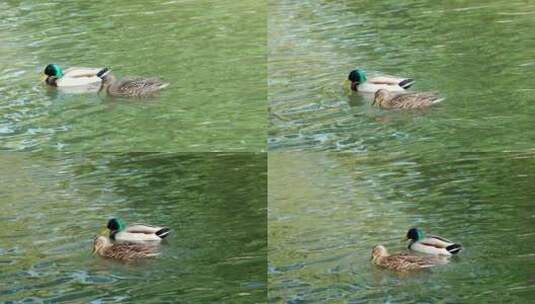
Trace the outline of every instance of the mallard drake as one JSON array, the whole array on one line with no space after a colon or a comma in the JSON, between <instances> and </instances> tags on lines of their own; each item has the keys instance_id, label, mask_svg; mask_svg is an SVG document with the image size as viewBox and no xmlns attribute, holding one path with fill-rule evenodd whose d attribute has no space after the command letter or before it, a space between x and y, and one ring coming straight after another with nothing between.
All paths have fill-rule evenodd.
<instances>
[{"instance_id":1,"label":"mallard drake","mask_svg":"<svg viewBox=\"0 0 535 304\"><path fill-rule=\"evenodd\" d=\"M424 92L404 93L398 94L390 92L384 89L379 89L375 94L374 100L372 104L381 108L386 109L412 109L425 108L441 102L443 99L438 96L434 93L430 92Z\"/></svg>"},{"instance_id":2,"label":"mallard drake","mask_svg":"<svg viewBox=\"0 0 535 304\"><path fill-rule=\"evenodd\" d=\"M170 83L164 83L158 78L127 78L119 80L107 69L98 73L97 76L103 80L99 91L105 91L109 96L124 97L143 97L156 95L160 90L168 86Z\"/></svg>"},{"instance_id":3,"label":"mallard drake","mask_svg":"<svg viewBox=\"0 0 535 304\"><path fill-rule=\"evenodd\" d=\"M134 224L127 227L122 220L117 218L113 218L108 221L107 228L110 232L109 236L111 240L121 242L159 242L170 234L170 229L166 227L159 227L142 224Z\"/></svg>"},{"instance_id":4,"label":"mallard drake","mask_svg":"<svg viewBox=\"0 0 535 304\"><path fill-rule=\"evenodd\" d=\"M441 255L450 256L459 253L463 249L462 245L453 242L444 238L437 236L430 235L426 237L422 231L416 228L411 228L407 233L406 237L410 242L408 248L415 251L428 254L437 255Z\"/></svg>"},{"instance_id":5,"label":"mallard drake","mask_svg":"<svg viewBox=\"0 0 535 304\"><path fill-rule=\"evenodd\" d=\"M417 270L432 267L444 262L437 257L425 256L410 255L406 253L389 254L386 248L381 245L377 245L372 249L371 259L372 263L378 266L395 271L401 272Z\"/></svg>"},{"instance_id":6,"label":"mallard drake","mask_svg":"<svg viewBox=\"0 0 535 304\"><path fill-rule=\"evenodd\" d=\"M154 257L159 255L158 248L157 246L149 244L135 243L121 242L123 243L114 243L110 241L107 237L102 236L98 236L94 239L92 251L92 254L97 254L102 257L114 259L128 262L131 261L146 258Z\"/></svg>"},{"instance_id":7,"label":"mallard drake","mask_svg":"<svg viewBox=\"0 0 535 304\"><path fill-rule=\"evenodd\" d=\"M64 71L56 64L48 64L45 68L44 73L45 77L45 83L51 86L60 88L79 87L92 86L98 89L102 81L100 77L96 75L104 69L100 68L91 68L73 67L69 68Z\"/></svg>"},{"instance_id":8,"label":"mallard drake","mask_svg":"<svg viewBox=\"0 0 535 304\"><path fill-rule=\"evenodd\" d=\"M395 92L403 92L414 84L414 80L409 78L401 78L390 76L379 76L375 77L367 78L365 72L361 69L355 69L349 73L348 79L351 83L351 90L356 91L370 93L374 93L379 90L382 89Z\"/></svg>"}]
</instances>

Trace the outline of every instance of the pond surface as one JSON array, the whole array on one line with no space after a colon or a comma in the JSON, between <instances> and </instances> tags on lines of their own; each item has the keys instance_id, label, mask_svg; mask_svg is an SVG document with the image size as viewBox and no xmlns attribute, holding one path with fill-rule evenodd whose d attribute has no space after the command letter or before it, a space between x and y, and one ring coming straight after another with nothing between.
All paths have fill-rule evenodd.
<instances>
[{"instance_id":1,"label":"pond surface","mask_svg":"<svg viewBox=\"0 0 535 304\"><path fill-rule=\"evenodd\" d=\"M54 154L0 153L0 163L3 173L0 177L2 188L0 197L0 303L175 303L179 302L198 303L254 303L266 301L266 170L267 160L264 154L148 154L142 153L120 154ZM156 259L127 265L93 256L90 251L93 237L103 229L108 218L118 216L129 222L142 222L167 225L173 230L162 246L162 255Z\"/></svg>"},{"instance_id":2,"label":"pond surface","mask_svg":"<svg viewBox=\"0 0 535 304\"><path fill-rule=\"evenodd\" d=\"M275 303L484 303L532 303L535 298L535 233L533 229L534 211L535 153L466 153L463 158L447 160L408 154L394 156L372 157L343 153L271 153L269 161L268 230L269 248L268 257L269 301ZM369 262L373 245L382 244L392 252L405 251L407 244L401 241L409 227L417 226L428 232L449 238L464 245L465 250L447 264L427 271L402 275L375 267Z\"/></svg>"},{"instance_id":3,"label":"pond surface","mask_svg":"<svg viewBox=\"0 0 535 304\"><path fill-rule=\"evenodd\" d=\"M535 126L531 113L535 113L535 41L531 30L535 25L535 2L518 0L499 1L341 1L331 0L303 1L269 0L268 63L270 111L269 146L271 150L316 150L393 153L409 150L436 154L438 150L457 151L492 151L533 149L535 140ZM435 90L446 98L442 104L425 112L390 112L370 107L370 97L350 93L342 87L349 71L359 66L367 71L410 77L416 80L413 90Z\"/></svg>"},{"instance_id":4,"label":"pond surface","mask_svg":"<svg viewBox=\"0 0 535 304\"><path fill-rule=\"evenodd\" d=\"M156 0L86 1L21 1L7 0L0 3L0 149L22 151L257 151L266 149L266 5L263 1L194 0L160 1ZM56 63L63 67L78 66L98 67L109 66L117 76L158 76L171 84L159 97L145 100L110 99L105 96L64 94L47 88L40 82L40 75L47 63Z\"/></svg>"}]
</instances>

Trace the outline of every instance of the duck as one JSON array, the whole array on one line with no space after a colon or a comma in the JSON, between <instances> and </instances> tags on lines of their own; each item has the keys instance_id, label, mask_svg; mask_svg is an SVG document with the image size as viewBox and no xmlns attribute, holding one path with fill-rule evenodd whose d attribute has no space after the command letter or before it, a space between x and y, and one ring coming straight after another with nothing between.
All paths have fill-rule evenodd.
<instances>
[{"instance_id":1,"label":"duck","mask_svg":"<svg viewBox=\"0 0 535 304\"><path fill-rule=\"evenodd\" d=\"M121 243L115 243L105 236L98 236L94 239L92 253L94 255L96 254L102 257L128 262L148 258L159 256L158 247L150 244L130 243L125 242Z\"/></svg>"},{"instance_id":2,"label":"duck","mask_svg":"<svg viewBox=\"0 0 535 304\"><path fill-rule=\"evenodd\" d=\"M409 78L402 78L390 76L380 76L372 77L368 79L363 69L354 69L349 74L348 79L351 83L351 90L356 91L367 93L374 93L380 89L383 89L394 92L403 92L414 84L414 80Z\"/></svg>"},{"instance_id":3,"label":"duck","mask_svg":"<svg viewBox=\"0 0 535 304\"><path fill-rule=\"evenodd\" d=\"M95 68L73 67L69 68L64 71L56 64L48 64L45 68L43 73L45 77L44 80L47 85L60 88L81 87L90 86L98 88L103 80L96 75L104 69L100 68Z\"/></svg>"},{"instance_id":4,"label":"duck","mask_svg":"<svg viewBox=\"0 0 535 304\"><path fill-rule=\"evenodd\" d=\"M108 231L109 229L109 237L112 241L123 242L159 242L170 234L170 229L166 227L153 226L144 224L135 224L126 226L122 219L117 218L113 218L108 221L107 226Z\"/></svg>"},{"instance_id":5,"label":"duck","mask_svg":"<svg viewBox=\"0 0 535 304\"><path fill-rule=\"evenodd\" d=\"M411 241L407 247L411 250L422 253L433 255L438 255L451 256L459 253L463 248L461 244L455 243L447 239L437 236L430 235L426 237L423 231L417 228L412 228L407 231L406 239Z\"/></svg>"},{"instance_id":6,"label":"duck","mask_svg":"<svg viewBox=\"0 0 535 304\"><path fill-rule=\"evenodd\" d=\"M426 108L439 103L445 100L436 94L432 92L416 92L396 94L384 89L379 89L375 94L372 104L378 107L385 109L419 109Z\"/></svg>"},{"instance_id":7,"label":"duck","mask_svg":"<svg viewBox=\"0 0 535 304\"><path fill-rule=\"evenodd\" d=\"M375 245L372 250L371 259L372 263L380 267L399 272L404 272L424 269L436 266L444 262L445 261L438 258L439 257L424 256L412 255L404 253L389 254L386 248L381 245Z\"/></svg>"},{"instance_id":8,"label":"duck","mask_svg":"<svg viewBox=\"0 0 535 304\"><path fill-rule=\"evenodd\" d=\"M143 97L154 96L161 90L168 86L169 84L162 81L157 77L147 78L136 77L134 78L127 78L118 80L110 71L108 68L97 73L97 76L102 80L99 92L104 91L110 96L119 97Z\"/></svg>"}]
</instances>

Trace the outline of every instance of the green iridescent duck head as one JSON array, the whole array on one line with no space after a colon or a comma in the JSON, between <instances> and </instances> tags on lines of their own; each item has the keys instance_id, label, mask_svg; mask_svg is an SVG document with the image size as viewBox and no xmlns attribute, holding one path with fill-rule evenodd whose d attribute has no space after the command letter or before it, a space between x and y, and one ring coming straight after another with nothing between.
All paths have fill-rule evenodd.
<instances>
[{"instance_id":1,"label":"green iridescent duck head","mask_svg":"<svg viewBox=\"0 0 535 304\"><path fill-rule=\"evenodd\" d=\"M59 78L63 76L63 72L61 68L58 65L54 64L49 64L45 67L44 74L50 77L54 77Z\"/></svg>"},{"instance_id":2,"label":"green iridescent duck head","mask_svg":"<svg viewBox=\"0 0 535 304\"><path fill-rule=\"evenodd\" d=\"M419 241L420 240L424 238L424 234L423 231L422 231L417 228L411 228L407 233L407 240Z\"/></svg>"},{"instance_id":3,"label":"green iridescent duck head","mask_svg":"<svg viewBox=\"0 0 535 304\"><path fill-rule=\"evenodd\" d=\"M348 76L348 81L349 79L352 83L356 83L358 84L366 82L367 80L364 70L360 69L356 69L352 71L351 71L349 75Z\"/></svg>"},{"instance_id":4,"label":"green iridescent duck head","mask_svg":"<svg viewBox=\"0 0 535 304\"><path fill-rule=\"evenodd\" d=\"M110 231L115 232L119 232L125 229L126 226L122 220L117 218L113 218L108 221L107 227Z\"/></svg>"}]
</instances>

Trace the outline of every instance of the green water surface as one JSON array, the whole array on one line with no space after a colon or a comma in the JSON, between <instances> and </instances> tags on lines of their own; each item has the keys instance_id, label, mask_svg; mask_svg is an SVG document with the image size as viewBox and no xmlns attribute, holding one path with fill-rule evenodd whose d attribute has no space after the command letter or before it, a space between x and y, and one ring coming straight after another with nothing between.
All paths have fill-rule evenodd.
<instances>
[{"instance_id":1,"label":"green water surface","mask_svg":"<svg viewBox=\"0 0 535 304\"><path fill-rule=\"evenodd\" d=\"M0 302L7 303L261 303L266 301L266 163L266 156L262 154L219 154L215 153L193 154L132 153L124 154L54 154L0 153L0 163L3 173L0 177L2 188L0 199ZM92 240L104 227L109 217L120 217L129 223L140 222L167 225L172 231L161 245L161 256L152 260L133 264L125 264L91 255Z\"/></svg>"},{"instance_id":2,"label":"green water surface","mask_svg":"<svg viewBox=\"0 0 535 304\"><path fill-rule=\"evenodd\" d=\"M535 2L518 0L506 1L427 1L423 0L411 1L303 1L269 0L269 34L268 59L270 115L269 146L271 150L299 151L304 150L352 151L358 153L395 153L408 150L421 153L440 153L449 154L461 151L496 151L533 149L535 140L535 124L531 113L535 113L535 41L531 30L535 25ZM371 97L345 91L342 84L351 69L358 67L374 73L384 73L414 78L416 82L412 90L434 90L447 99L440 105L425 112L404 112L380 110L371 106Z\"/></svg>"},{"instance_id":3,"label":"green water surface","mask_svg":"<svg viewBox=\"0 0 535 304\"><path fill-rule=\"evenodd\" d=\"M535 233L533 229L534 210L535 153L467 153L460 159L440 160L418 155L372 157L343 153L272 153L269 160L268 264L269 288L269 302L274 303L532 303L535 298ZM372 247L381 243L392 252L406 251L407 244L402 240L408 229L417 226L430 233L434 233L461 243L465 249L447 264L425 271L402 274L380 269L369 263Z\"/></svg>"},{"instance_id":4,"label":"green water surface","mask_svg":"<svg viewBox=\"0 0 535 304\"><path fill-rule=\"evenodd\" d=\"M201 151L260 151L266 148L266 4L261 1L244 0L240 1L189 0L167 1L148 0L140 1L0 1L0 149L15 151ZM98 67L109 66L117 76L158 76L171 84L159 97L146 100L111 99L93 94L82 95L64 94L47 88L40 83L39 74L48 63L56 63L63 67L78 66Z\"/></svg>"}]
</instances>

